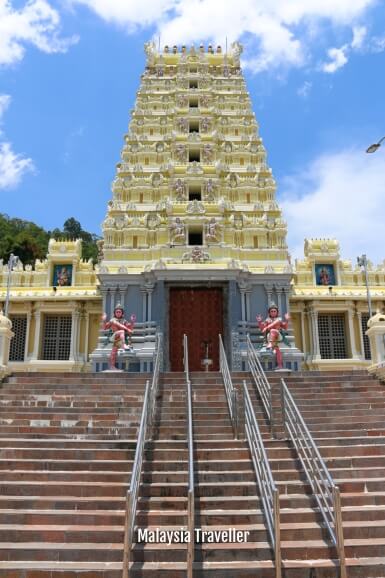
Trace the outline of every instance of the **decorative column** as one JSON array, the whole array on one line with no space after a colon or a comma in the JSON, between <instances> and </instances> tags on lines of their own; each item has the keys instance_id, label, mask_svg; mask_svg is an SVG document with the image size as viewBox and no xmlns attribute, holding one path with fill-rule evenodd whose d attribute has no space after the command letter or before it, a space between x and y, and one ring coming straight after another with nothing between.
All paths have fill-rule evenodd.
<instances>
[{"instance_id":1,"label":"decorative column","mask_svg":"<svg viewBox=\"0 0 385 578\"><path fill-rule=\"evenodd\" d=\"M9 318L4 316L2 311L0 311L0 381L11 372L10 371L8 366L10 346L10 342L14 335L12 331L12 323Z\"/></svg>"},{"instance_id":2,"label":"decorative column","mask_svg":"<svg viewBox=\"0 0 385 578\"><path fill-rule=\"evenodd\" d=\"M291 291L291 287L286 285L281 289L283 289L284 297L284 306L285 312L289 312L290 308L289 300Z\"/></svg>"},{"instance_id":3,"label":"decorative column","mask_svg":"<svg viewBox=\"0 0 385 578\"><path fill-rule=\"evenodd\" d=\"M75 362L79 361L79 333L82 304L77 302L71 302L72 310L72 321L71 336L70 351L69 360Z\"/></svg>"},{"instance_id":4,"label":"decorative column","mask_svg":"<svg viewBox=\"0 0 385 578\"><path fill-rule=\"evenodd\" d=\"M276 284L275 287L275 289L277 297L277 305L279 310L279 314L282 315L283 312L282 307L282 289L283 289L282 285Z\"/></svg>"},{"instance_id":5,"label":"decorative column","mask_svg":"<svg viewBox=\"0 0 385 578\"><path fill-rule=\"evenodd\" d=\"M273 284L268 283L266 284L265 285L265 289L267 296L267 307L269 307L273 299Z\"/></svg>"},{"instance_id":6,"label":"decorative column","mask_svg":"<svg viewBox=\"0 0 385 578\"><path fill-rule=\"evenodd\" d=\"M318 311L314 309L314 305L310 309L311 326L312 332L312 343L313 347L312 356L314 360L321 360L319 340L318 323Z\"/></svg>"},{"instance_id":7,"label":"decorative column","mask_svg":"<svg viewBox=\"0 0 385 578\"><path fill-rule=\"evenodd\" d=\"M252 287L249 285L245 291L245 307L246 321L252 321L250 317L251 317L251 311L250 296L252 292Z\"/></svg>"},{"instance_id":8,"label":"decorative column","mask_svg":"<svg viewBox=\"0 0 385 578\"><path fill-rule=\"evenodd\" d=\"M89 332L90 318L90 314L88 310L84 311L85 326L84 347L84 363L87 363L88 359L88 350Z\"/></svg>"},{"instance_id":9,"label":"decorative column","mask_svg":"<svg viewBox=\"0 0 385 578\"><path fill-rule=\"evenodd\" d=\"M354 311L352 307L353 306L349 306L348 311L348 323L350 336L351 354L353 359L359 359L359 358L356 347L356 343L354 327Z\"/></svg>"},{"instance_id":10,"label":"decorative column","mask_svg":"<svg viewBox=\"0 0 385 578\"><path fill-rule=\"evenodd\" d=\"M34 317L35 321L34 342L34 346L33 351L31 357L31 361L38 360L41 337L41 308L40 310L41 303L35 305L32 314Z\"/></svg>"},{"instance_id":11,"label":"decorative column","mask_svg":"<svg viewBox=\"0 0 385 578\"><path fill-rule=\"evenodd\" d=\"M30 329L31 325L32 313L31 305L29 302L26 315L27 319L26 330L25 342L24 359L25 361L29 361L29 343Z\"/></svg>"},{"instance_id":12,"label":"decorative column","mask_svg":"<svg viewBox=\"0 0 385 578\"><path fill-rule=\"evenodd\" d=\"M242 322L246 321L246 299L245 301L246 289L244 283L239 282L238 284L240 293L241 303L241 320Z\"/></svg>"},{"instance_id":13,"label":"decorative column","mask_svg":"<svg viewBox=\"0 0 385 578\"><path fill-rule=\"evenodd\" d=\"M302 344L303 352L305 356L305 361L306 359L307 348L306 337L306 320L308 312L306 307L305 306L301 312L300 311L301 319L301 326L302 340ZM302 303L301 306L302 308Z\"/></svg>"},{"instance_id":14,"label":"decorative column","mask_svg":"<svg viewBox=\"0 0 385 578\"><path fill-rule=\"evenodd\" d=\"M365 358L364 342L362 326L362 312L356 309L356 315L359 329L360 343L361 359L364 360Z\"/></svg>"}]
</instances>

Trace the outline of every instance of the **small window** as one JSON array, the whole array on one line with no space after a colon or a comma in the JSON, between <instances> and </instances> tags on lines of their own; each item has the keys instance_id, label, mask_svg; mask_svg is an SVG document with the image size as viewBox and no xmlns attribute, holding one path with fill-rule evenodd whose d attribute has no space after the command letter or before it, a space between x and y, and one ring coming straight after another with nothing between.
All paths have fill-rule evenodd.
<instances>
[{"instance_id":1,"label":"small window","mask_svg":"<svg viewBox=\"0 0 385 578\"><path fill-rule=\"evenodd\" d=\"M189 107L192 108L198 108L198 98L190 98L189 101Z\"/></svg>"},{"instance_id":2,"label":"small window","mask_svg":"<svg viewBox=\"0 0 385 578\"><path fill-rule=\"evenodd\" d=\"M258 236L254 236L253 241L253 245L256 250L258 247Z\"/></svg>"},{"instance_id":3,"label":"small window","mask_svg":"<svg viewBox=\"0 0 385 578\"><path fill-rule=\"evenodd\" d=\"M138 246L138 238L137 236L133 236L133 248L137 248Z\"/></svg>"},{"instance_id":4,"label":"small window","mask_svg":"<svg viewBox=\"0 0 385 578\"><path fill-rule=\"evenodd\" d=\"M243 166L244 164L244 159L242 156L240 159L240 165Z\"/></svg>"},{"instance_id":5,"label":"small window","mask_svg":"<svg viewBox=\"0 0 385 578\"><path fill-rule=\"evenodd\" d=\"M27 315L18 315L16 316L11 316L12 325L12 329L14 336L11 341L10 346L9 361L24 361L25 357L26 334L27 332Z\"/></svg>"},{"instance_id":6,"label":"small window","mask_svg":"<svg viewBox=\"0 0 385 578\"><path fill-rule=\"evenodd\" d=\"M195 80L190 80L189 83L189 88L192 89L197 89L198 87L198 80L193 79Z\"/></svg>"},{"instance_id":7,"label":"small window","mask_svg":"<svg viewBox=\"0 0 385 578\"><path fill-rule=\"evenodd\" d=\"M235 136L238 136L239 132L239 131L236 127L235 132Z\"/></svg>"},{"instance_id":8,"label":"small window","mask_svg":"<svg viewBox=\"0 0 385 578\"><path fill-rule=\"evenodd\" d=\"M149 134L152 135L153 135L153 130L151 127L149 130Z\"/></svg>"},{"instance_id":9,"label":"small window","mask_svg":"<svg viewBox=\"0 0 385 578\"><path fill-rule=\"evenodd\" d=\"M193 150L189 150L189 162L200 162L200 150L198 149L191 149Z\"/></svg>"},{"instance_id":10,"label":"small window","mask_svg":"<svg viewBox=\"0 0 385 578\"><path fill-rule=\"evenodd\" d=\"M251 202L250 199L250 193L247 193L246 196L246 202L249 204Z\"/></svg>"},{"instance_id":11,"label":"small window","mask_svg":"<svg viewBox=\"0 0 385 578\"><path fill-rule=\"evenodd\" d=\"M199 246L203 245L203 233L202 229L196 229L194 230L190 230L188 236L188 244L191 246Z\"/></svg>"},{"instance_id":12,"label":"small window","mask_svg":"<svg viewBox=\"0 0 385 578\"><path fill-rule=\"evenodd\" d=\"M199 121L197 120L193 120L189 122L189 133L199 133Z\"/></svg>"},{"instance_id":13,"label":"small window","mask_svg":"<svg viewBox=\"0 0 385 578\"><path fill-rule=\"evenodd\" d=\"M191 67L190 69L190 73L194 73L193 74L197 73L197 68L195 67Z\"/></svg>"},{"instance_id":14,"label":"small window","mask_svg":"<svg viewBox=\"0 0 385 578\"><path fill-rule=\"evenodd\" d=\"M139 196L139 203L143 203L143 193L141 192Z\"/></svg>"},{"instance_id":15,"label":"small window","mask_svg":"<svg viewBox=\"0 0 385 578\"><path fill-rule=\"evenodd\" d=\"M56 316L52 315L48 315L44 317L43 329L42 348L41 360L68 360L70 354L72 319L71 315L60 315Z\"/></svg>"},{"instance_id":16,"label":"small window","mask_svg":"<svg viewBox=\"0 0 385 578\"><path fill-rule=\"evenodd\" d=\"M189 200L199 200L199 202L202 198L201 186L199 185L190 185L189 188Z\"/></svg>"},{"instance_id":17,"label":"small window","mask_svg":"<svg viewBox=\"0 0 385 578\"><path fill-rule=\"evenodd\" d=\"M149 165L149 158L147 157L145 157L145 165Z\"/></svg>"}]
</instances>

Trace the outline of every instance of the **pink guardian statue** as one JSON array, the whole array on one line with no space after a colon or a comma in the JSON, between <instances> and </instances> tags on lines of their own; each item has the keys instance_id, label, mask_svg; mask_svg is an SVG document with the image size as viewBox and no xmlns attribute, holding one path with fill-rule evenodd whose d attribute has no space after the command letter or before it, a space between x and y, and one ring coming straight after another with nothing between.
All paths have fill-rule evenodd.
<instances>
[{"instance_id":1,"label":"pink guardian statue","mask_svg":"<svg viewBox=\"0 0 385 578\"><path fill-rule=\"evenodd\" d=\"M284 320L279 316L278 306L273 303L269 305L268 316L263 322L261 315L257 315L256 320L259 328L264 335L264 347L268 350L270 349L275 355L278 368L283 369L283 363L282 354L278 343L283 342L290 346L290 344L286 339L286 332L290 318L289 314L285 313Z\"/></svg>"},{"instance_id":2,"label":"pink guardian statue","mask_svg":"<svg viewBox=\"0 0 385 578\"><path fill-rule=\"evenodd\" d=\"M136 320L135 314L132 314L128 322L124 317L124 309L119 303L114 309L114 316L107 322L107 316L105 313L102 318L102 328L105 330L110 330L109 340L112 341L112 348L109 360L109 365L110 369L117 370L116 363L117 354L119 349L129 350L132 351L131 338Z\"/></svg>"}]
</instances>

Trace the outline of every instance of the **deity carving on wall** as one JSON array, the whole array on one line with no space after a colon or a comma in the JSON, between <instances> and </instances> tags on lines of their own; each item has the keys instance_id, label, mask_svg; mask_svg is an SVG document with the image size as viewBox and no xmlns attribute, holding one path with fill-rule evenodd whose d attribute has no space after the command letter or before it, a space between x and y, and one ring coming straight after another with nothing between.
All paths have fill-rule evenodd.
<instances>
[{"instance_id":1,"label":"deity carving on wall","mask_svg":"<svg viewBox=\"0 0 385 578\"><path fill-rule=\"evenodd\" d=\"M186 162L186 155L187 151L186 146L182 144L178 144L176 147L175 152L176 159L181 163Z\"/></svg>"},{"instance_id":2,"label":"deity carving on wall","mask_svg":"<svg viewBox=\"0 0 385 578\"><path fill-rule=\"evenodd\" d=\"M182 117L178 119L177 124L177 125L179 129L182 133L187 133L188 129L188 121L186 118Z\"/></svg>"},{"instance_id":3,"label":"deity carving on wall","mask_svg":"<svg viewBox=\"0 0 385 578\"><path fill-rule=\"evenodd\" d=\"M217 243L219 240L220 226L218 222L216 221L215 217L212 217L206 225L205 232L205 240L209 243Z\"/></svg>"},{"instance_id":4,"label":"deity carving on wall","mask_svg":"<svg viewBox=\"0 0 385 578\"><path fill-rule=\"evenodd\" d=\"M174 188L176 201L181 202L185 201L186 199L186 186L183 180L179 178L175 181Z\"/></svg>"},{"instance_id":5,"label":"deity carving on wall","mask_svg":"<svg viewBox=\"0 0 385 578\"><path fill-rule=\"evenodd\" d=\"M203 118L202 119L200 125L201 131L202 133L206 133L210 130L211 126L211 122L209 118L205 117Z\"/></svg>"},{"instance_id":6,"label":"deity carving on wall","mask_svg":"<svg viewBox=\"0 0 385 578\"><path fill-rule=\"evenodd\" d=\"M204 191L204 200L208 201L209 202L214 202L215 200L215 191L216 187L212 179L210 177L205 184Z\"/></svg>"},{"instance_id":7,"label":"deity carving on wall","mask_svg":"<svg viewBox=\"0 0 385 578\"><path fill-rule=\"evenodd\" d=\"M174 221L169 225L171 243L184 244L186 240L186 231L185 226L183 222L180 217L176 217Z\"/></svg>"},{"instance_id":8,"label":"deity carving on wall","mask_svg":"<svg viewBox=\"0 0 385 578\"><path fill-rule=\"evenodd\" d=\"M213 149L211 145L207 144L205 144L202 150L202 160L205 162L212 162L213 158Z\"/></svg>"}]
</instances>

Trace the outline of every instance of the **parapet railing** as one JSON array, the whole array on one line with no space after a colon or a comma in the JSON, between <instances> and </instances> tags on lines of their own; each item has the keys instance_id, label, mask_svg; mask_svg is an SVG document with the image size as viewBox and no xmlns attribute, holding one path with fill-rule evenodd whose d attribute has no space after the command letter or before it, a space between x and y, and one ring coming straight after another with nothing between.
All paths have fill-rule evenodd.
<instances>
[{"instance_id":1,"label":"parapet railing","mask_svg":"<svg viewBox=\"0 0 385 578\"><path fill-rule=\"evenodd\" d=\"M268 418L271 421L272 409L272 400L271 387L268 381L255 349L250 339L249 333L247 336L247 356L248 364L256 385L263 404Z\"/></svg>"},{"instance_id":2,"label":"parapet railing","mask_svg":"<svg viewBox=\"0 0 385 578\"><path fill-rule=\"evenodd\" d=\"M219 345L220 367L226 395L229 410L230 418L232 423L234 434L235 439L238 439L239 431L237 400L237 390L233 386L232 382L231 375L228 365L225 350L223 344L222 336L219 333Z\"/></svg>"},{"instance_id":3,"label":"parapet railing","mask_svg":"<svg viewBox=\"0 0 385 578\"><path fill-rule=\"evenodd\" d=\"M243 385L244 402L245 420L245 432L253 462L261 498L261 500L267 524L268 530L275 556L275 578L281 578L281 557L280 534L280 516L279 493L274 481L255 414L246 383L244 380Z\"/></svg>"},{"instance_id":4,"label":"parapet railing","mask_svg":"<svg viewBox=\"0 0 385 578\"><path fill-rule=\"evenodd\" d=\"M124 537L123 564L123 569L122 578L128 578L131 555L134 538L135 522L142 469L145 444L148 433L152 430L155 407L159 383L159 377L162 352L162 337L160 333L157 338L157 349L152 382L147 380L140 424L133 467L131 477L130 487L126 495L126 505Z\"/></svg>"},{"instance_id":5,"label":"parapet railing","mask_svg":"<svg viewBox=\"0 0 385 578\"><path fill-rule=\"evenodd\" d=\"M310 432L284 380L281 378L283 409L285 427L297 451L300 460L332 540L336 548L340 562L340 578L347 578L346 570L344 544L342 521L340 491L334 482Z\"/></svg>"},{"instance_id":6,"label":"parapet railing","mask_svg":"<svg viewBox=\"0 0 385 578\"><path fill-rule=\"evenodd\" d=\"M183 343L184 347L184 369L186 382L187 414L187 430L188 452L188 528L190 539L188 543L187 558L187 578L193 578L193 568L195 548L195 542L194 538L195 530L195 503L194 480L193 438L192 413L192 402L191 383L189 375L188 346L188 339L185 334Z\"/></svg>"}]
</instances>

